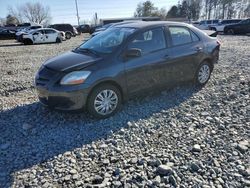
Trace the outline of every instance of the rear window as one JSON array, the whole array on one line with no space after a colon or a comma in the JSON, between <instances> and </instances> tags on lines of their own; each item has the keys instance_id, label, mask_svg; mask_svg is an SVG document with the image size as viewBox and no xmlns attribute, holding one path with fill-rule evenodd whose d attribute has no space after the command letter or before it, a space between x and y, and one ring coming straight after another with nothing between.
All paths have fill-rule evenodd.
<instances>
[{"instance_id":1,"label":"rear window","mask_svg":"<svg viewBox=\"0 0 250 188\"><path fill-rule=\"evenodd\" d=\"M190 33L188 29L184 27L179 27L175 26L177 27L169 27L170 34L172 39L172 42L173 46L183 45L189 43L193 42L192 41L192 38Z\"/></svg>"}]
</instances>

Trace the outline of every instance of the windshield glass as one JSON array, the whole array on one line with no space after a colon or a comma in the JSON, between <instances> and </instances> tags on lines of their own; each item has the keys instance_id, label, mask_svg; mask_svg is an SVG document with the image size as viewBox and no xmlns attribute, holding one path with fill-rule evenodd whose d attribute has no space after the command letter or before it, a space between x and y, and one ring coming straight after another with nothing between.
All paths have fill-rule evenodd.
<instances>
[{"instance_id":1,"label":"windshield glass","mask_svg":"<svg viewBox=\"0 0 250 188\"><path fill-rule=\"evenodd\" d=\"M116 48L122 44L128 36L132 34L135 30L134 28L115 28L115 27L106 30L95 36L84 43L79 47L76 50L90 49L98 53L108 54L113 52Z\"/></svg>"}]
</instances>

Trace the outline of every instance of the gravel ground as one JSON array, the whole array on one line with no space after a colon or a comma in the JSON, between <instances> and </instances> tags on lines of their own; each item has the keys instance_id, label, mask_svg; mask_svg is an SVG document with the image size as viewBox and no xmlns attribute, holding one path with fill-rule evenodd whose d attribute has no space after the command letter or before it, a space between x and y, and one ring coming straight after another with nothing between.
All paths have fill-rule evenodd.
<instances>
[{"instance_id":1,"label":"gravel ground","mask_svg":"<svg viewBox=\"0 0 250 188\"><path fill-rule=\"evenodd\" d=\"M123 107L122 111L109 119L101 120L90 119L85 113L73 114L51 111L43 107L38 103L33 85L34 75L44 60L73 48L81 43L82 35L60 44L51 44L27 46L19 45L10 41L0 41L0 175L0 187L122 187L201 187L205 188L212 187L250 187L250 96L250 38L246 36L218 36L222 42L219 64L216 65L211 78L207 85L201 89L196 88L189 84L168 91L129 101Z\"/></svg>"}]
</instances>

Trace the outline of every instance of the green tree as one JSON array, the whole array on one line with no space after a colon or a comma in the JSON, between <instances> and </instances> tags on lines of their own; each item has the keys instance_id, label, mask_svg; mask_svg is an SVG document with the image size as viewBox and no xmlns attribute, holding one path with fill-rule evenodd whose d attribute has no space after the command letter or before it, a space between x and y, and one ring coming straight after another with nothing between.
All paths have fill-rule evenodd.
<instances>
[{"instance_id":1,"label":"green tree","mask_svg":"<svg viewBox=\"0 0 250 188\"><path fill-rule=\"evenodd\" d=\"M171 7L167 14L168 19L169 18L172 18L179 17L178 9L179 8L175 5Z\"/></svg>"},{"instance_id":2,"label":"green tree","mask_svg":"<svg viewBox=\"0 0 250 188\"><path fill-rule=\"evenodd\" d=\"M134 14L135 17L141 17L154 16L156 14L157 10L157 9L152 2L148 0L149 1L142 2L144 3L140 3L137 5L136 12Z\"/></svg>"}]
</instances>

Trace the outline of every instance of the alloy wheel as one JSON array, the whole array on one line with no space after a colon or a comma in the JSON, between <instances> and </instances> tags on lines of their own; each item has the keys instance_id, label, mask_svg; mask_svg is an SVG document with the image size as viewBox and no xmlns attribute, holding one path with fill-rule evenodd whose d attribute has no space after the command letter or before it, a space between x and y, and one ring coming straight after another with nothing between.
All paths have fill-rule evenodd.
<instances>
[{"instance_id":1,"label":"alloy wheel","mask_svg":"<svg viewBox=\"0 0 250 188\"><path fill-rule=\"evenodd\" d=\"M210 69L209 65L205 64L201 66L198 73L198 79L199 83L203 84L207 82L210 76Z\"/></svg>"}]
</instances>

